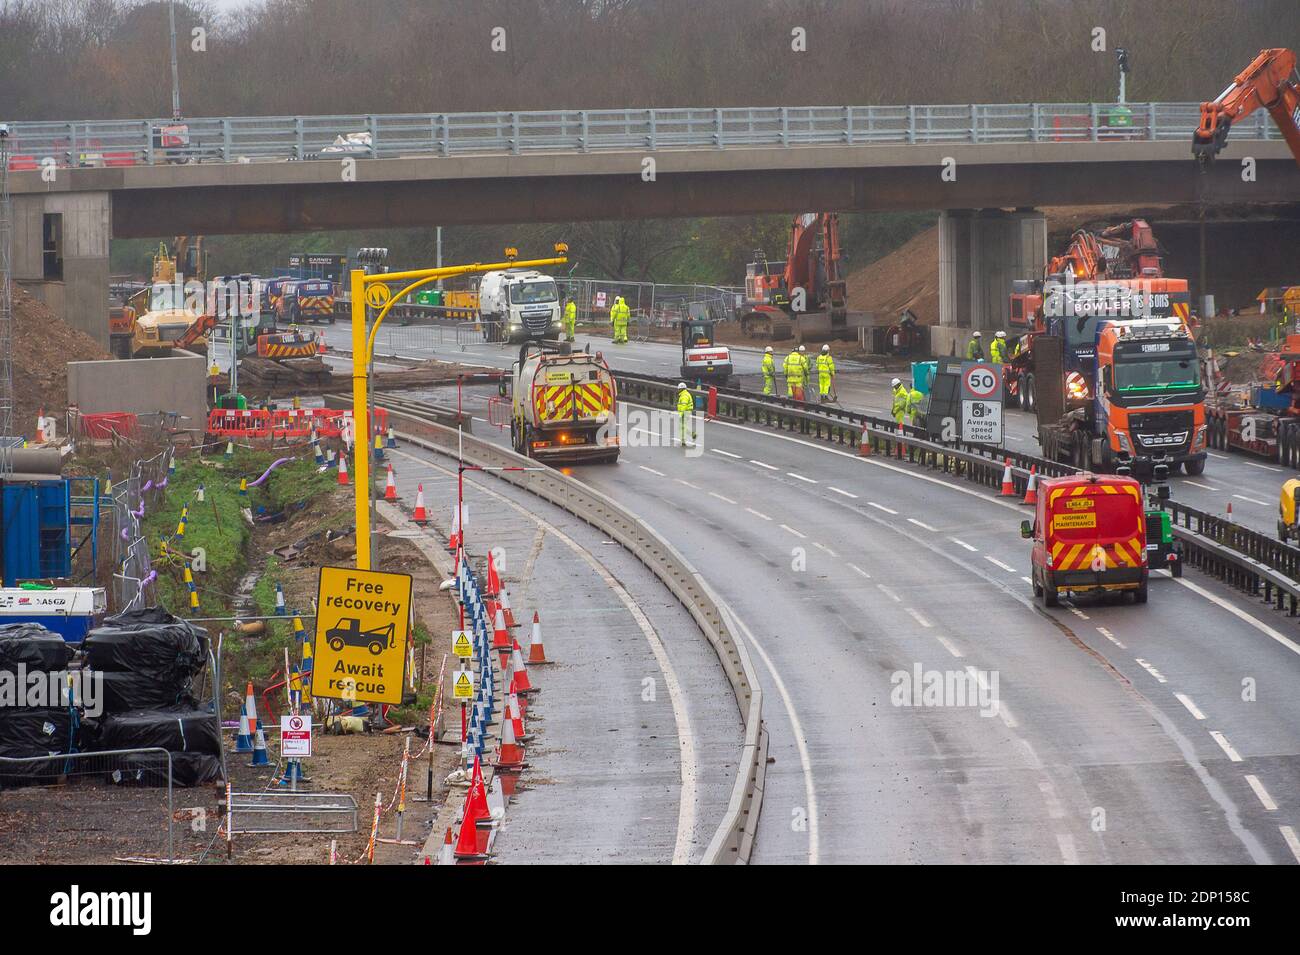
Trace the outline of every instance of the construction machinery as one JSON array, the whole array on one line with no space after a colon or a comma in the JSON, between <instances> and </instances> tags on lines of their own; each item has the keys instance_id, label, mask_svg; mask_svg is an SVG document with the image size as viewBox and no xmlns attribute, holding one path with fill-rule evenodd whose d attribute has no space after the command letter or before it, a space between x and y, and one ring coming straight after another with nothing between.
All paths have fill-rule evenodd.
<instances>
[{"instance_id":1,"label":"construction machinery","mask_svg":"<svg viewBox=\"0 0 1300 955\"><path fill-rule=\"evenodd\" d=\"M776 340L793 338L799 342L855 338L862 316L851 316L847 309L847 298L838 232L838 217L836 213L820 212L797 215L792 222L785 262L769 262L762 250L754 250L754 260L746 266L745 297L740 318L742 330L752 337Z\"/></svg>"},{"instance_id":2,"label":"construction machinery","mask_svg":"<svg viewBox=\"0 0 1300 955\"><path fill-rule=\"evenodd\" d=\"M1216 388L1206 403L1210 447L1256 455L1275 461L1280 460L1280 444L1294 443L1300 430L1300 334L1289 334L1280 353L1269 355L1260 370L1260 379L1244 386Z\"/></svg>"},{"instance_id":3,"label":"construction machinery","mask_svg":"<svg viewBox=\"0 0 1300 955\"><path fill-rule=\"evenodd\" d=\"M607 363L600 353L569 351L565 345L555 349L530 341L523 344L511 371L511 440L516 451L541 461L556 462L587 462L616 461L619 453L619 438L615 431L616 385Z\"/></svg>"},{"instance_id":4,"label":"construction machinery","mask_svg":"<svg viewBox=\"0 0 1300 955\"><path fill-rule=\"evenodd\" d=\"M1296 53L1286 48L1263 49L1246 69L1239 73L1215 100L1201 104L1199 125L1193 134L1192 153L1204 170L1224 147L1232 125L1262 107L1269 112L1296 160L1300 165L1300 81L1296 73Z\"/></svg>"},{"instance_id":5,"label":"construction machinery","mask_svg":"<svg viewBox=\"0 0 1300 955\"><path fill-rule=\"evenodd\" d=\"M681 377L688 382L708 383L726 385L733 374L734 368L729 347L716 341L714 320L705 318L689 318L680 323L682 348Z\"/></svg>"},{"instance_id":6,"label":"construction machinery","mask_svg":"<svg viewBox=\"0 0 1300 955\"><path fill-rule=\"evenodd\" d=\"M175 347L181 347L176 343L202 315L206 308L205 296L200 295L198 301L188 301L186 282L204 282L206 274L206 256L203 249L203 237L179 236L173 241L174 254L170 254L165 243L161 243L152 260L151 284L132 297L128 303L135 313L131 353L136 357L164 354Z\"/></svg>"}]
</instances>

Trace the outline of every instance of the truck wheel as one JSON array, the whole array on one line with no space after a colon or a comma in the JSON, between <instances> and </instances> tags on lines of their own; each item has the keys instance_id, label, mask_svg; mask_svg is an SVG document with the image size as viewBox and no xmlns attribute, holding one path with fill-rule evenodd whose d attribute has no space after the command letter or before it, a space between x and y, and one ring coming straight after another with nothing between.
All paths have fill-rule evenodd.
<instances>
[{"instance_id":1,"label":"truck wheel","mask_svg":"<svg viewBox=\"0 0 1300 955\"><path fill-rule=\"evenodd\" d=\"M1022 390L1025 397L1025 409L1030 412L1034 411L1036 407L1035 384L1034 376L1032 373L1025 376L1024 384Z\"/></svg>"},{"instance_id":2,"label":"truck wheel","mask_svg":"<svg viewBox=\"0 0 1300 955\"><path fill-rule=\"evenodd\" d=\"M1139 587L1133 592L1135 604L1146 604L1148 601L1148 583L1144 580Z\"/></svg>"},{"instance_id":3,"label":"truck wheel","mask_svg":"<svg viewBox=\"0 0 1300 955\"><path fill-rule=\"evenodd\" d=\"M1044 606L1050 608L1059 606L1059 595L1056 589L1053 576L1050 572L1045 572L1043 580L1043 590L1042 597Z\"/></svg>"},{"instance_id":4,"label":"truck wheel","mask_svg":"<svg viewBox=\"0 0 1300 955\"><path fill-rule=\"evenodd\" d=\"M1184 470L1188 476L1199 476L1205 471L1206 461L1205 457L1198 459L1189 459L1183 463Z\"/></svg>"}]
</instances>

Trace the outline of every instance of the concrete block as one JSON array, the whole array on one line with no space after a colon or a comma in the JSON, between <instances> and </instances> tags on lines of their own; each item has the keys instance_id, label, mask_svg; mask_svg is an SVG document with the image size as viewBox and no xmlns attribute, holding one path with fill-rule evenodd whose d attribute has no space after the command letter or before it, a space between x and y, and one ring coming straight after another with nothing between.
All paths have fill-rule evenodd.
<instances>
[{"instance_id":1,"label":"concrete block","mask_svg":"<svg viewBox=\"0 0 1300 955\"><path fill-rule=\"evenodd\" d=\"M174 352L172 357L124 360L111 360L67 363L68 402L78 406L83 413L123 411L142 415L161 411L178 413L188 419L181 426L201 429L206 421L206 363L203 357L182 352Z\"/></svg>"}]
</instances>

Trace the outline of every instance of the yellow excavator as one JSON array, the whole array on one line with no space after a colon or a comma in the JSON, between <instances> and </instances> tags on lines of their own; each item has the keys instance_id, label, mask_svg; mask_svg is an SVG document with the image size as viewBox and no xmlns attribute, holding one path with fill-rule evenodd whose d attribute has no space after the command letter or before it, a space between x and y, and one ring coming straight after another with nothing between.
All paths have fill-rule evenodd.
<instances>
[{"instance_id":1,"label":"yellow excavator","mask_svg":"<svg viewBox=\"0 0 1300 955\"><path fill-rule=\"evenodd\" d=\"M206 278L206 260L202 236L182 236L174 238L173 245L174 254L170 254L166 244L161 242L152 260L152 273L150 285L133 296L128 303L136 315L132 337L132 357L147 357L165 354L178 345L179 340L186 337L191 326L203 316L207 303L201 299L191 304L195 307L187 308L184 283L192 281L203 283ZM178 283L178 262L180 279Z\"/></svg>"}]
</instances>

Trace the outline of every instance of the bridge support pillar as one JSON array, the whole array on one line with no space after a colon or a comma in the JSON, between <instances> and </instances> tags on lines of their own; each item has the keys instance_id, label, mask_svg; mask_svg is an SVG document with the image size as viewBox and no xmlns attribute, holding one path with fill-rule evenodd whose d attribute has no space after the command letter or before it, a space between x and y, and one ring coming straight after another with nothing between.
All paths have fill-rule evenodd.
<instances>
[{"instance_id":1,"label":"bridge support pillar","mask_svg":"<svg viewBox=\"0 0 1300 955\"><path fill-rule=\"evenodd\" d=\"M992 331L1007 328L1011 282L1015 279L1041 277L1046 261L1047 230L1045 214L1033 209L1018 209L1013 212L990 210L949 210L941 213L939 225L939 295L940 325L932 330L932 347L936 354L962 353L972 330Z\"/></svg>"},{"instance_id":2,"label":"bridge support pillar","mask_svg":"<svg viewBox=\"0 0 1300 955\"><path fill-rule=\"evenodd\" d=\"M108 348L109 247L111 234L111 201L109 192L56 192L39 194L18 194L11 197L13 216L12 279L75 328L85 332Z\"/></svg>"}]
</instances>

